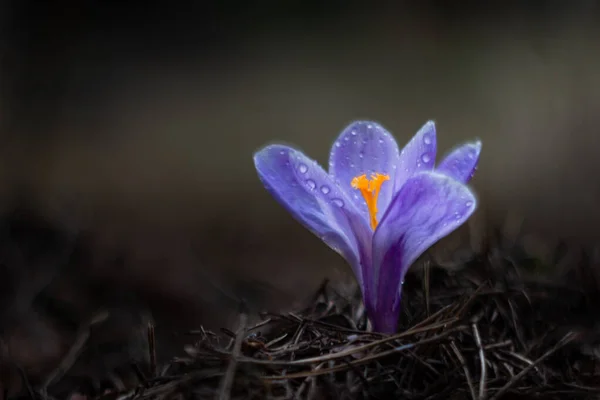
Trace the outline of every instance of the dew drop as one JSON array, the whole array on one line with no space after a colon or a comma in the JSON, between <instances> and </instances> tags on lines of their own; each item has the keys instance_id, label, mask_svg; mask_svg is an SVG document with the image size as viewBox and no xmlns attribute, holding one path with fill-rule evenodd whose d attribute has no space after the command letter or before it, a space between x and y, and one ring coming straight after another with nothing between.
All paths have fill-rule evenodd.
<instances>
[{"instance_id":1,"label":"dew drop","mask_svg":"<svg viewBox=\"0 0 600 400\"><path fill-rule=\"evenodd\" d=\"M362 158L360 159L364 158L364 153L362 152L359 153L359 158Z\"/></svg>"},{"instance_id":2,"label":"dew drop","mask_svg":"<svg viewBox=\"0 0 600 400\"><path fill-rule=\"evenodd\" d=\"M358 133L354 130L352 130L351 133L352 136L356 136L357 134Z\"/></svg>"},{"instance_id":3,"label":"dew drop","mask_svg":"<svg viewBox=\"0 0 600 400\"><path fill-rule=\"evenodd\" d=\"M308 170L308 167L304 164L300 164L298 168L298 169L301 174L305 174Z\"/></svg>"},{"instance_id":4,"label":"dew drop","mask_svg":"<svg viewBox=\"0 0 600 400\"><path fill-rule=\"evenodd\" d=\"M372 129L373 128L372 124L368 124L367 127L367 129Z\"/></svg>"},{"instance_id":5,"label":"dew drop","mask_svg":"<svg viewBox=\"0 0 600 400\"><path fill-rule=\"evenodd\" d=\"M473 204L473 202L471 201L467 201L465 204L466 207L471 207Z\"/></svg>"},{"instance_id":6,"label":"dew drop","mask_svg":"<svg viewBox=\"0 0 600 400\"><path fill-rule=\"evenodd\" d=\"M285 155L285 151L281 150L280 153L281 155Z\"/></svg>"},{"instance_id":7,"label":"dew drop","mask_svg":"<svg viewBox=\"0 0 600 400\"><path fill-rule=\"evenodd\" d=\"M384 143L384 140L380 138L378 141L381 145L382 144Z\"/></svg>"},{"instance_id":8,"label":"dew drop","mask_svg":"<svg viewBox=\"0 0 600 400\"><path fill-rule=\"evenodd\" d=\"M475 153L474 151L470 151L468 154L469 159L471 159L471 160L475 158Z\"/></svg>"},{"instance_id":9,"label":"dew drop","mask_svg":"<svg viewBox=\"0 0 600 400\"><path fill-rule=\"evenodd\" d=\"M307 186L312 190L316 187L316 183L312 180L311 181L310 179L306 181Z\"/></svg>"},{"instance_id":10,"label":"dew drop","mask_svg":"<svg viewBox=\"0 0 600 400\"><path fill-rule=\"evenodd\" d=\"M427 163L431 160L431 156L427 153L424 153L421 157L421 161L422 159L423 163Z\"/></svg>"},{"instance_id":11,"label":"dew drop","mask_svg":"<svg viewBox=\"0 0 600 400\"><path fill-rule=\"evenodd\" d=\"M432 140L429 134L426 134L425 136L424 134L423 141L426 145L430 145L432 142Z\"/></svg>"},{"instance_id":12,"label":"dew drop","mask_svg":"<svg viewBox=\"0 0 600 400\"><path fill-rule=\"evenodd\" d=\"M322 185L320 189L322 193L326 195L327 194L330 192L330 188L328 186L324 185L323 187Z\"/></svg>"},{"instance_id":13,"label":"dew drop","mask_svg":"<svg viewBox=\"0 0 600 400\"><path fill-rule=\"evenodd\" d=\"M345 137L344 138L345 141L349 141L349 137L347 136Z\"/></svg>"},{"instance_id":14,"label":"dew drop","mask_svg":"<svg viewBox=\"0 0 600 400\"><path fill-rule=\"evenodd\" d=\"M344 204L343 200L336 198L335 198L331 200L333 204L339 207L343 207L344 205Z\"/></svg>"},{"instance_id":15,"label":"dew drop","mask_svg":"<svg viewBox=\"0 0 600 400\"><path fill-rule=\"evenodd\" d=\"M341 147L341 143L337 141L335 143L336 148L337 147Z\"/></svg>"}]
</instances>

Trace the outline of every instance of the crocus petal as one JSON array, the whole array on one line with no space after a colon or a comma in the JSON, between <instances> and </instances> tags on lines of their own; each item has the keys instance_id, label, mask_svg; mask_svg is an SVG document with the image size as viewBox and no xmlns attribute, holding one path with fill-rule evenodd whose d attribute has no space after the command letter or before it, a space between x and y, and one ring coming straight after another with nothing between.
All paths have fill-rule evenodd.
<instances>
[{"instance_id":1,"label":"crocus petal","mask_svg":"<svg viewBox=\"0 0 600 400\"><path fill-rule=\"evenodd\" d=\"M356 121L344 129L332 147L329 163L329 173L342 188L348 192L349 196L366 218L368 217L368 210L364 199L358 191L350 186L354 177L366 174L368 179L374 173L386 174L390 176L390 182L384 182L381 187L378 203L378 216L381 216L391 201L393 190L393 180L399 157L399 151L396 141L388 131L378 123L367 121Z\"/></svg>"},{"instance_id":2,"label":"crocus petal","mask_svg":"<svg viewBox=\"0 0 600 400\"><path fill-rule=\"evenodd\" d=\"M295 149L281 145L270 145L254 154L254 161L259 177L269 192L302 224L320 238L330 247L342 255L353 268L359 282L362 286L362 270L360 266L361 255L364 251L366 233L369 229L352 202L344 191L336 185L331 177L314 161Z\"/></svg>"},{"instance_id":3,"label":"crocus petal","mask_svg":"<svg viewBox=\"0 0 600 400\"><path fill-rule=\"evenodd\" d=\"M468 183L474 175L479 160L482 144L479 140L478 141L465 144L457 148L446 156L436 169L440 173L444 174L464 183Z\"/></svg>"},{"instance_id":4,"label":"crocus petal","mask_svg":"<svg viewBox=\"0 0 600 400\"><path fill-rule=\"evenodd\" d=\"M477 202L475 197L467 186L447 176L433 172L425 172L416 175L408 180L394 197L390 206L384 215L375 233L373 240L373 264L372 279L375 286L369 291L377 297L372 299L374 309L369 311L375 329L384 332L394 332L397 324L402 282L409 267L426 249L464 223L475 210Z\"/></svg>"},{"instance_id":5,"label":"crocus petal","mask_svg":"<svg viewBox=\"0 0 600 400\"><path fill-rule=\"evenodd\" d=\"M419 130L411 140L402 150L399 157L399 161L394 182L394 194L398 191L407 180L417 173L424 171L430 171L434 170L437 147L436 129L434 121L427 121Z\"/></svg>"}]
</instances>

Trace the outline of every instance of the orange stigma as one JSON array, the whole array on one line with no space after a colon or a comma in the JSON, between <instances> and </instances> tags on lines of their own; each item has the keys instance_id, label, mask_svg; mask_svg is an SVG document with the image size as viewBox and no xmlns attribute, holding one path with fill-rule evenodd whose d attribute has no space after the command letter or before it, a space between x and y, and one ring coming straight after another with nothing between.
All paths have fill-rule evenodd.
<instances>
[{"instance_id":1,"label":"orange stigma","mask_svg":"<svg viewBox=\"0 0 600 400\"><path fill-rule=\"evenodd\" d=\"M377 212L377 202L381 186L384 182L390 179L389 175L383 174L375 173L371 175L371 179L367 179L365 174L356 177L352 179L351 184L352 187L360 191L366 202L370 217L370 223L373 230L377 227L378 222L376 218Z\"/></svg>"}]
</instances>

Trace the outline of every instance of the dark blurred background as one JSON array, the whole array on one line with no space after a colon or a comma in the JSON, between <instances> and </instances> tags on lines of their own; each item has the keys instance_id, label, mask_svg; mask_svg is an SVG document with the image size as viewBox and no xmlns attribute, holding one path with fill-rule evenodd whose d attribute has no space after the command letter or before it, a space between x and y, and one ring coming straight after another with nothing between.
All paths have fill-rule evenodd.
<instances>
[{"instance_id":1,"label":"dark blurred background","mask_svg":"<svg viewBox=\"0 0 600 400\"><path fill-rule=\"evenodd\" d=\"M437 120L440 153L477 136L483 140L483 154L474 185L482 204L471 225L505 225L507 220L525 218L526 231L550 247L559 236L575 242L592 243L600 237L600 167L598 126L600 121L600 31L597 1L448 2L442 1L210 1L148 2L64 0L52 2L16 0L3 2L0 12L0 67L1 199L7 211L15 196L25 193L30 209L59 225L68 223L94 237L90 258L78 267L151 288L154 304L177 296L194 303L205 294L200 283L203 271L243 283L230 285L236 295L254 298L262 305L286 307L310 295L324 276L350 280L345 263L291 219L260 186L252 162L252 153L269 141L293 143L325 164L333 138L353 119L377 119L404 144L428 118ZM126 261L115 266L114 249L127 252Z\"/></svg>"}]
</instances>

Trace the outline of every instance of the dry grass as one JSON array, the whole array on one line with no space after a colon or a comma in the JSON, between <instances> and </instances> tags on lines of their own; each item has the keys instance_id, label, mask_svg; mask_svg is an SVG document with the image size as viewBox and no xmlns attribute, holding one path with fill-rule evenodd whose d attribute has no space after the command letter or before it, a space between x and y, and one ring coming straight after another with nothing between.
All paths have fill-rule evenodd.
<instances>
[{"instance_id":1,"label":"dry grass","mask_svg":"<svg viewBox=\"0 0 600 400\"><path fill-rule=\"evenodd\" d=\"M573 266L558 285L522 277L523 268L515 266L515 257L488 249L458 273L427 265L421 273L411 275L405 284L403 311L399 333L391 337L366 331L367 322L359 293L348 298L338 293L332 285L325 282L307 309L283 314L263 314L261 323L250 326L247 313L241 310L238 331L210 332L202 328L189 334L191 344L185 348L186 356L174 358L166 365L156 365L153 328L148 327L151 368L135 367L141 384L130 388L110 388L100 395L88 393L85 398L112 399L363 399L506 399L525 398L548 399L593 399L600 395L600 335L594 315L599 306L597 286L593 282L595 268L589 262ZM68 394L53 394L51 384L46 392L30 386L25 398L62 398ZM82 389L72 387L72 394Z\"/></svg>"}]
</instances>

